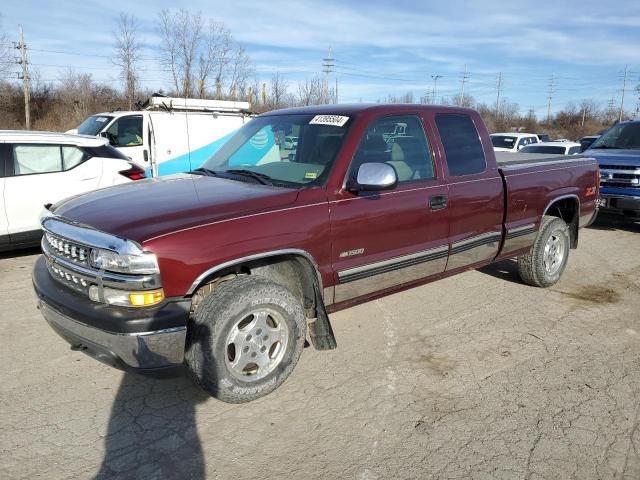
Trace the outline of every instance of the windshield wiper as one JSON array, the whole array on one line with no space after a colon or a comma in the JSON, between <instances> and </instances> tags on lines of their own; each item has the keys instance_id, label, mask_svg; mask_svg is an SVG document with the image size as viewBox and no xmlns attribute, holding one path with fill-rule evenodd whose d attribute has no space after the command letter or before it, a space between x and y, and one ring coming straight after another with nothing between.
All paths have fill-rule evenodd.
<instances>
[{"instance_id":1,"label":"windshield wiper","mask_svg":"<svg viewBox=\"0 0 640 480\"><path fill-rule=\"evenodd\" d=\"M224 171L230 173L237 175L250 177L256 180L260 183L264 185L273 185L272 178L265 174L245 169L230 169Z\"/></svg>"},{"instance_id":2,"label":"windshield wiper","mask_svg":"<svg viewBox=\"0 0 640 480\"><path fill-rule=\"evenodd\" d=\"M598 145L600 146L589 147L592 149L621 149L621 147L606 145Z\"/></svg>"},{"instance_id":3,"label":"windshield wiper","mask_svg":"<svg viewBox=\"0 0 640 480\"><path fill-rule=\"evenodd\" d=\"M213 170L201 167L196 169L189 172L190 174L206 176L219 176L216 174L218 173Z\"/></svg>"}]
</instances>

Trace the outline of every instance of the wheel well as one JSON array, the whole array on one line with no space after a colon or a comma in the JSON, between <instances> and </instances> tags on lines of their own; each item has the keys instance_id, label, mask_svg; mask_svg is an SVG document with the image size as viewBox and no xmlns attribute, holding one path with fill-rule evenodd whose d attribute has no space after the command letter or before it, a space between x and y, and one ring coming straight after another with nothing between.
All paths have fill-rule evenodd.
<instances>
[{"instance_id":1,"label":"wheel well","mask_svg":"<svg viewBox=\"0 0 640 480\"><path fill-rule=\"evenodd\" d=\"M196 307L203 293L206 295L222 281L234 278L239 275L260 275L286 287L299 299L308 318L315 318L317 313L317 298L321 298L321 288L316 270L309 260L300 255L290 254L283 254L239 263L215 272L201 282L193 296L193 303L192 310Z\"/></svg>"},{"instance_id":2,"label":"wheel well","mask_svg":"<svg viewBox=\"0 0 640 480\"><path fill-rule=\"evenodd\" d=\"M563 220L569 227L571 244L571 248L575 249L578 245L578 234L579 212L579 200L575 197L566 197L555 201L548 206L544 214L544 215L557 217Z\"/></svg>"}]
</instances>

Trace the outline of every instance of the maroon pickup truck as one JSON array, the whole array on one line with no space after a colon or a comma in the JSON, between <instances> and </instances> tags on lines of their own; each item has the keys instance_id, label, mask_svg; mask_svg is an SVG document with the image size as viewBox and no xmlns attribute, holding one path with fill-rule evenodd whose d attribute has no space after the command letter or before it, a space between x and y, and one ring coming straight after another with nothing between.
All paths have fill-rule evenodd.
<instances>
[{"instance_id":1,"label":"maroon pickup truck","mask_svg":"<svg viewBox=\"0 0 640 480\"><path fill-rule=\"evenodd\" d=\"M327 314L337 310L504 259L516 257L522 281L544 288L557 282L566 266L569 250L578 246L579 229L594 219L599 188L598 165L592 158L512 154L498 163L486 128L477 112L468 109L417 105L333 105L273 111L251 120L200 168L191 172L109 188L67 199L50 208L42 217L43 253L34 266L33 281L42 313L50 326L77 349L115 367L150 372L184 366L208 393L227 402L248 402L278 388L295 367L307 339L317 350L337 347Z\"/></svg>"}]
</instances>

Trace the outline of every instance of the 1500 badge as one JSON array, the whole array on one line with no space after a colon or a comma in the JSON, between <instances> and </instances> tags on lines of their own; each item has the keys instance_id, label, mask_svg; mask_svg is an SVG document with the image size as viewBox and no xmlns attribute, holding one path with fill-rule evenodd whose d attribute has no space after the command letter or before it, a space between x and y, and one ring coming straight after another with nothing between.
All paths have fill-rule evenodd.
<instances>
[{"instance_id":1,"label":"1500 badge","mask_svg":"<svg viewBox=\"0 0 640 480\"><path fill-rule=\"evenodd\" d=\"M354 249L347 251L341 252L339 256L341 258L342 258L359 255L363 254L365 249L363 248L357 248L359 249Z\"/></svg>"}]
</instances>

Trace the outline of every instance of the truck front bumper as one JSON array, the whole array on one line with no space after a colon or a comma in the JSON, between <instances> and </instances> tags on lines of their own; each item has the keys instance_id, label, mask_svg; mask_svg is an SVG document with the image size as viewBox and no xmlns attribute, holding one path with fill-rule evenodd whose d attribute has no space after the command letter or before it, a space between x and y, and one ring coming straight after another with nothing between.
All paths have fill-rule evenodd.
<instances>
[{"instance_id":1,"label":"truck front bumper","mask_svg":"<svg viewBox=\"0 0 640 480\"><path fill-rule=\"evenodd\" d=\"M110 307L96 304L87 298L83 298L60 284L49 275L44 257L40 257L34 266L33 277L33 284L38 297L38 307L51 328L70 344L73 350L79 350L104 363L123 370L132 370L142 373L154 373L161 370L172 370L180 367L183 363L189 310L188 301L170 301L157 308L143 308L139 309ZM95 324L109 325L114 331L106 330ZM152 328L155 324L162 328Z\"/></svg>"},{"instance_id":2,"label":"truck front bumper","mask_svg":"<svg viewBox=\"0 0 640 480\"><path fill-rule=\"evenodd\" d=\"M603 193L600 197L600 208L605 211L615 211L630 216L640 217L640 196L621 196L613 194L607 194Z\"/></svg>"}]
</instances>

